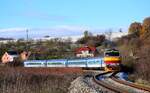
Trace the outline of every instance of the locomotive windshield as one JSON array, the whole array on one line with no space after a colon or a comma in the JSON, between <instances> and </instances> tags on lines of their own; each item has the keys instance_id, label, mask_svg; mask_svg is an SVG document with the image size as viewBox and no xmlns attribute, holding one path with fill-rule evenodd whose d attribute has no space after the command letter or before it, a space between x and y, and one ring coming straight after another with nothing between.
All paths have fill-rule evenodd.
<instances>
[{"instance_id":1,"label":"locomotive windshield","mask_svg":"<svg viewBox=\"0 0 150 93\"><path fill-rule=\"evenodd\" d=\"M119 56L119 52L117 51L109 51L111 52L107 52L106 51L105 56Z\"/></svg>"}]
</instances>

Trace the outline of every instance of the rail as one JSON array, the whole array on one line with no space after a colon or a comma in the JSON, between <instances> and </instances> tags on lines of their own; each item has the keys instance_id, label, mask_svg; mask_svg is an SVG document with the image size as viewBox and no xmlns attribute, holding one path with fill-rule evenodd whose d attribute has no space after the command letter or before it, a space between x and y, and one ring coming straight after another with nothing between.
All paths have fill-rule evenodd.
<instances>
[{"instance_id":1,"label":"rail","mask_svg":"<svg viewBox=\"0 0 150 93\"><path fill-rule=\"evenodd\" d=\"M104 82L103 80L99 80L98 76L99 77L105 75L109 73L112 73L110 76L114 75L116 72L105 72L94 76L93 78L94 82L103 87L110 90L111 91L118 93L128 93L128 91L122 89L117 87L115 87L109 84Z\"/></svg>"},{"instance_id":2,"label":"rail","mask_svg":"<svg viewBox=\"0 0 150 93\"><path fill-rule=\"evenodd\" d=\"M119 79L114 76L112 76L111 79L121 84L123 84L134 88L146 91L150 92L150 88L149 87L143 86L133 83L127 82L129 81L124 81Z\"/></svg>"}]
</instances>

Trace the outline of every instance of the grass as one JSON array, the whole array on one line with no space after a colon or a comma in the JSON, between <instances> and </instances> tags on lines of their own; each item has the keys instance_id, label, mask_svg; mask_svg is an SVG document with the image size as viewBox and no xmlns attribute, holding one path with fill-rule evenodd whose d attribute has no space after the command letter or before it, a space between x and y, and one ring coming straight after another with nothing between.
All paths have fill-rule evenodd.
<instances>
[{"instance_id":1,"label":"grass","mask_svg":"<svg viewBox=\"0 0 150 93\"><path fill-rule=\"evenodd\" d=\"M0 67L0 89L1 93L66 93L68 90L69 85L70 87L70 82L80 75L82 75L82 69L78 68L33 68L15 67Z\"/></svg>"}]
</instances>

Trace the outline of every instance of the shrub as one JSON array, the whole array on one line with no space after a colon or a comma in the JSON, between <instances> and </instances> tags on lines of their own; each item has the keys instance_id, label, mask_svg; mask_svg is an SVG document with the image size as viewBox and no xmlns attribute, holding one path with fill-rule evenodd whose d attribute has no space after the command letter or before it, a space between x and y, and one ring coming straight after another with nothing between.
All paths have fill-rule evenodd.
<instances>
[{"instance_id":1,"label":"shrub","mask_svg":"<svg viewBox=\"0 0 150 93\"><path fill-rule=\"evenodd\" d=\"M10 67L1 67L0 70L0 89L1 93L66 93L71 81L79 75L81 75L81 70L79 69L73 69L75 68L69 69L71 71L67 71L67 68L59 68L61 69L55 68L28 68L18 67L14 68Z\"/></svg>"}]
</instances>

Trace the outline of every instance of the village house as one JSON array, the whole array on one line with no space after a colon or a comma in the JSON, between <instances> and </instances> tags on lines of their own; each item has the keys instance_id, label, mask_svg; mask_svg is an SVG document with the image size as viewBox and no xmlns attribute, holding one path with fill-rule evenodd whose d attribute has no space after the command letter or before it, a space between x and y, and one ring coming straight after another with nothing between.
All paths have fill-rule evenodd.
<instances>
[{"instance_id":1,"label":"village house","mask_svg":"<svg viewBox=\"0 0 150 93\"><path fill-rule=\"evenodd\" d=\"M4 64L9 62L13 62L15 58L16 58L20 57L21 59L21 61L27 60L29 57L31 53L32 52L28 52L24 51L19 54L15 51L8 51L4 53L1 59L2 63L4 63Z\"/></svg>"},{"instance_id":2,"label":"village house","mask_svg":"<svg viewBox=\"0 0 150 93\"><path fill-rule=\"evenodd\" d=\"M3 63L13 62L15 60L13 59L19 57L18 53L15 51L8 51L4 53L1 59L2 60L2 64Z\"/></svg>"},{"instance_id":3,"label":"village house","mask_svg":"<svg viewBox=\"0 0 150 93\"><path fill-rule=\"evenodd\" d=\"M95 47L85 46L83 47L79 47L81 48L76 49L76 57L94 57L96 52L96 48Z\"/></svg>"}]
</instances>

